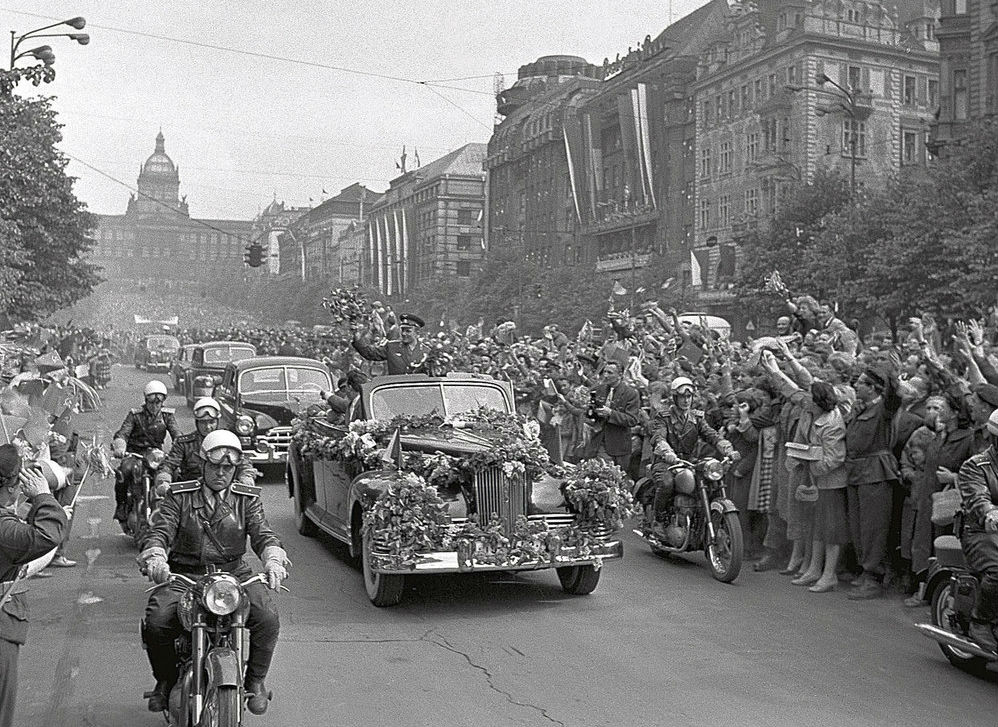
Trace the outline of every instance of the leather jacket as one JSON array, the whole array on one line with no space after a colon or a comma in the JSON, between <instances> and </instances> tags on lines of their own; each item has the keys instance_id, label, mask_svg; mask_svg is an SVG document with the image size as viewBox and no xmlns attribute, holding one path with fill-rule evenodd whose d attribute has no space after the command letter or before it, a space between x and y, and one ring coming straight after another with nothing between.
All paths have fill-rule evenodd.
<instances>
[{"instance_id":1,"label":"leather jacket","mask_svg":"<svg viewBox=\"0 0 998 727\"><path fill-rule=\"evenodd\" d=\"M181 432L176 420L174 409L164 408L154 418L144 406L130 410L126 416L120 429L114 434L113 439L125 439L127 444L126 448L128 452L143 454L151 448L162 448L167 432L171 437L171 441L175 441L181 437Z\"/></svg>"},{"instance_id":2,"label":"leather jacket","mask_svg":"<svg viewBox=\"0 0 998 727\"><path fill-rule=\"evenodd\" d=\"M990 512L998 509L998 453L992 445L983 452L967 459L959 470L957 481L962 500L964 515L964 529L968 532L984 532L984 517Z\"/></svg>"},{"instance_id":3,"label":"leather jacket","mask_svg":"<svg viewBox=\"0 0 998 727\"><path fill-rule=\"evenodd\" d=\"M193 432L182 435L172 442L170 450L156 475L155 480L157 484L164 482L196 480L201 477L204 460L200 453L203 436L196 430ZM234 480L250 486L255 485L255 478L259 473L244 459L236 468Z\"/></svg>"},{"instance_id":4,"label":"leather jacket","mask_svg":"<svg viewBox=\"0 0 998 727\"><path fill-rule=\"evenodd\" d=\"M656 452L656 456L667 458L670 452L680 459L691 460L698 456L698 443L704 441L715 447L723 457L730 455L733 449L730 443L716 430L707 423L703 411L691 409L685 418L673 404L666 410L656 415L652 423L652 444ZM658 444L665 442L664 453L658 451Z\"/></svg>"},{"instance_id":5,"label":"leather jacket","mask_svg":"<svg viewBox=\"0 0 998 727\"><path fill-rule=\"evenodd\" d=\"M196 572L208 565L223 566L227 571L241 567L248 536L253 550L262 560L264 549L271 545L281 547L280 540L267 521L260 496L261 488L233 481L224 500L220 498L213 513L204 499L201 480L172 483L169 493L161 502L154 516L149 535L143 545L144 550L154 547L162 548L167 554L171 569L177 572Z\"/></svg>"}]
</instances>

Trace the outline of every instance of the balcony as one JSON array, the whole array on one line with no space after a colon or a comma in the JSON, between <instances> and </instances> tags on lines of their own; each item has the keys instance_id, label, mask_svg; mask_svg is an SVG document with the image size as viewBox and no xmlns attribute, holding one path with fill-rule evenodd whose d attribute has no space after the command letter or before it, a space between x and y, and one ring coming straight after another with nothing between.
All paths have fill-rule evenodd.
<instances>
[{"instance_id":1,"label":"balcony","mask_svg":"<svg viewBox=\"0 0 998 727\"><path fill-rule=\"evenodd\" d=\"M612 204L604 203L602 207L602 218L583 226L582 231L586 234L601 235L632 228L656 223L659 215L658 210L652 205L633 205L626 209L621 207L613 208ZM599 209L596 214L601 214Z\"/></svg>"},{"instance_id":2,"label":"balcony","mask_svg":"<svg viewBox=\"0 0 998 727\"><path fill-rule=\"evenodd\" d=\"M614 272L642 268L648 265L652 257L651 253L644 253L618 252L603 255L598 258L596 264L596 270L601 273Z\"/></svg>"}]
</instances>

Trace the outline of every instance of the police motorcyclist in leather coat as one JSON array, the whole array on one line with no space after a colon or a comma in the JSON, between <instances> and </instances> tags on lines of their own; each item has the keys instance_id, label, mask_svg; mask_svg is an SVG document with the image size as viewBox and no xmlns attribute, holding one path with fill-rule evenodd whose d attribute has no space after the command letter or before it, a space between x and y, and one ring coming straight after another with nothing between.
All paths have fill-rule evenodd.
<instances>
[{"instance_id":1,"label":"police motorcyclist in leather coat","mask_svg":"<svg viewBox=\"0 0 998 727\"><path fill-rule=\"evenodd\" d=\"M639 501L647 507L654 503L656 516L665 513L670 507L675 489L674 474L668 469L680 460L691 461L696 457L698 444L702 441L714 446L721 455L737 461L740 457L727 440L706 422L704 412L692 408L694 385L688 377L677 377L672 381L670 388L673 404L656 416L651 425L654 460L651 470L651 482L643 491L638 493ZM681 471L677 476L685 476Z\"/></svg>"},{"instance_id":2,"label":"police motorcyclist in leather coat","mask_svg":"<svg viewBox=\"0 0 998 727\"><path fill-rule=\"evenodd\" d=\"M207 434L202 443L202 475L198 480L174 483L154 515L150 531L139 559L150 579L161 584L167 582L172 572L193 576L204 574L209 565L244 580L253 573L243 559L248 536L253 550L263 563L270 589L276 590L288 575L289 560L280 540L267 521L260 496L260 488L234 481L237 466L244 458L238 437L225 429ZM153 592L149 599L143 624L143 638L157 684L148 704L150 711L161 711L166 708L170 691L178 676L174 642L182 630L177 613L177 604L186 588L175 582ZM260 715L267 710L269 698L264 682L279 636L279 616L264 584L256 583L246 587L251 609L246 624L250 631L250 647L245 679L249 710Z\"/></svg>"},{"instance_id":3,"label":"police motorcyclist in leather coat","mask_svg":"<svg viewBox=\"0 0 998 727\"><path fill-rule=\"evenodd\" d=\"M170 483L174 481L187 481L200 477L203 461L200 452L203 439L210 433L218 429L221 415L221 410L217 401L210 397L201 397L194 403L195 431L182 435L172 442L170 450L156 474L155 483L160 494L164 495ZM255 483L255 479L260 473L245 459L237 466L235 480L251 486Z\"/></svg>"},{"instance_id":4,"label":"police motorcyclist in leather coat","mask_svg":"<svg viewBox=\"0 0 998 727\"><path fill-rule=\"evenodd\" d=\"M130 410L118 431L114 434L112 446L115 456L120 457L127 452L143 455L151 448L162 448L168 432L173 443L182 435L175 417L175 410L162 407L168 395L165 385L160 380L153 380L146 385L144 391L145 402L143 406ZM113 518L123 523L127 517L127 489L139 480L144 464L132 459L125 459L116 473L115 488L116 509Z\"/></svg>"},{"instance_id":5,"label":"police motorcyclist in leather coat","mask_svg":"<svg viewBox=\"0 0 998 727\"><path fill-rule=\"evenodd\" d=\"M989 418L987 426L991 441L987 450L966 460L960 469L957 479L962 498L963 516L962 545L969 568L981 575L968 635L981 645L998 652L998 642L992 626L998 621L998 409Z\"/></svg>"}]
</instances>

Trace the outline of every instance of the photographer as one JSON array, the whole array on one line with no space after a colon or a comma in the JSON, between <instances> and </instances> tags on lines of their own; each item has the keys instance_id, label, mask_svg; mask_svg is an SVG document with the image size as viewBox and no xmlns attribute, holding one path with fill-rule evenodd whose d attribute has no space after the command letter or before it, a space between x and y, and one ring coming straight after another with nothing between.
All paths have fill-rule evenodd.
<instances>
[{"instance_id":1,"label":"photographer","mask_svg":"<svg viewBox=\"0 0 998 727\"><path fill-rule=\"evenodd\" d=\"M25 523L10 511L0 511L0 727L9 727L13 724L17 679L17 665L20 646L26 642L28 626L28 609L23 590L19 590L18 576L22 566L58 547L67 531L68 526L66 514L51 493L47 480L39 468L23 467L16 447L7 443L0 446L0 485L16 495L18 488L32 504Z\"/></svg>"},{"instance_id":2,"label":"photographer","mask_svg":"<svg viewBox=\"0 0 998 727\"><path fill-rule=\"evenodd\" d=\"M623 382L621 364L615 360L609 360L604 363L601 376L602 381L592 392L587 414L594 432L591 444L591 450L594 456L611 462L626 470L632 451L631 428L640 423L640 397L637 390Z\"/></svg>"}]
</instances>

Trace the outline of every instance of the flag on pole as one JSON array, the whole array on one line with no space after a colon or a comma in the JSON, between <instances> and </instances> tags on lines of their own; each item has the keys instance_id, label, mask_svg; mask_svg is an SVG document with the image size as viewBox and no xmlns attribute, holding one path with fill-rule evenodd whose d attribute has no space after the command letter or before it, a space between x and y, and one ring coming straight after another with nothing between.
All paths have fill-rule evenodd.
<instances>
[{"instance_id":1,"label":"flag on pole","mask_svg":"<svg viewBox=\"0 0 998 727\"><path fill-rule=\"evenodd\" d=\"M668 289L675 280L675 278L674 277L670 277L662 283L661 288L662 290Z\"/></svg>"},{"instance_id":2,"label":"flag on pole","mask_svg":"<svg viewBox=\"0 0 998 727\"><path fill-rule=\"evenodd\" d=\"M638 294L642 293L646 290L644 286L643 286L636 288L635 293Z\"/></svg>"},{"instance_id":3,"label":"flag on pole","mask_svg":"<svg viewBox=\"0 0 998 727\"><path fill-rule=\"evenodd\" d=\"M394 464L400 472L402 469L402 452L400 434L400 428L397 427L390 440L386 448L381 455L383 461L387 464Z\"/></svg>"},{"instance_id":4,"label":"flag on pole","mask_svg":"<svg viewBox=\"0 0 998 727\"><path fill-rule=\"evenodd\" d=\"M612 291L613 295L627 295L627 290L620 284L618 280L615 280L613 284Z\"/></svg>"}]
</instances>

